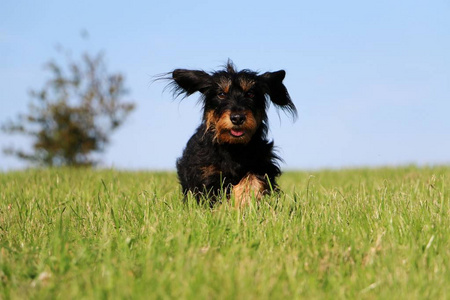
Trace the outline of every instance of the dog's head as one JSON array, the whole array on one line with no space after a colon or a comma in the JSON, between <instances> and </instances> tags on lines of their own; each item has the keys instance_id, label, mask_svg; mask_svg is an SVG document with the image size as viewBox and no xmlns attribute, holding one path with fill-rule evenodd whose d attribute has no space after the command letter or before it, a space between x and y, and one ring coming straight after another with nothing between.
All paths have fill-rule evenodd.
<instances>
[{"instance_id":1,"label":"dog's head","mask_svg":"<svg viewBox=\"0 0 450 300\"><path fill-rule=\"evenodd\" d=\"M291 100L287 90L282 82L285 76L285 70L261 74L248 70L236 71L234 66L229 60L225 70L209 73L198 70L177 69L173 71L172 76L174 92L177 96L182 95L188 96L196 92L201 92L204 110L203 121L206 126L206 131L212 132L217 143L240 144L247 144L255 134L265 136L267 132L267 115L268 99L278 107L296 116L296 108Z\"/></svg>"}]
</instances>

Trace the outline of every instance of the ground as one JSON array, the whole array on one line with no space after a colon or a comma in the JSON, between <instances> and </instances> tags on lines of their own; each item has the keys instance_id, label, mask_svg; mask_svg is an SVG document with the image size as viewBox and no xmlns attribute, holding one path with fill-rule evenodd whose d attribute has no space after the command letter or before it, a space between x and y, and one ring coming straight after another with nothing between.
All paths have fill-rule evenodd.
<instances>
[{"instance_id":1,"label":"ground","mask_svg":"<svg viewBox=\"0 0 450 300\"><path fill-rule=\"evenodd\" d=\"M283 194L264 198L260 203L239 210L227 203L211 208L197 205L194 198L183 204L175 173L125 172L110 170L68 169L33 170L0 173L0 299L78 299L82 298L183 299L276 299L317 298L374 299L421 298L444 299L450 297L450 167L423 168L403 167L396 168L301 172L287 172L279 179Z\"/></svg>"}]
</instances>

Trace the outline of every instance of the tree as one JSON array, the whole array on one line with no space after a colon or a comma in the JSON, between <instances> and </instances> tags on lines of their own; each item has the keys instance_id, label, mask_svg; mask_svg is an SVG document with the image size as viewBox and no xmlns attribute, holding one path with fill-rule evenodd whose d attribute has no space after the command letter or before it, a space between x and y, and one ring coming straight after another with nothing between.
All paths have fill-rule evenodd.
<instances>
[{"instance_id":1,"label":"tree","mask_svg":"<svg viewBox=\"0 0 450 300\"><path fill-rule=\"evenodd\" d=\"M33 137L33 152L27 152L11 148L4 149L6 154L14 155L21 159L27 160L39 165L50 166L88 166L96 164L93 154L103 152L108 144L112 132L121 126L135 106L130 102L125 102L121 99L127 92L124 86L124 76L120 73L108 74L103 54L91 55L84 53L79 61L73 61L67 55L65 68L53 60L46 64L46 68L51 74L41 90L31 90L30 95L33 100L29 106L29 112L18 116L17 120L6 123L2 126L2 130L11 134L23 134Z\"/></svg>"}]
</instances>

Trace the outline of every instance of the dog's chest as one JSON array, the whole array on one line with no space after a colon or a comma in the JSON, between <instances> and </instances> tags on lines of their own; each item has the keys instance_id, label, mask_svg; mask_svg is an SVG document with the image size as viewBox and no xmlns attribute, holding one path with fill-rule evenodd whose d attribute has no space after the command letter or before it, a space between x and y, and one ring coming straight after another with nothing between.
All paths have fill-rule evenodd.
<instances>
[{"instance_id":1,"label":"dog's chest","mask_svg":"<svg viewBox=\"0 0 450 300\"><path fill-rule=\"evenodd\" d=\"M252 172L260 159L258 153L253 153L245 148L229 149L219 148L216 152L214 163L223 175L224 177L239 179L246 175L247 173Z\"/></svg>"}]
</instances>

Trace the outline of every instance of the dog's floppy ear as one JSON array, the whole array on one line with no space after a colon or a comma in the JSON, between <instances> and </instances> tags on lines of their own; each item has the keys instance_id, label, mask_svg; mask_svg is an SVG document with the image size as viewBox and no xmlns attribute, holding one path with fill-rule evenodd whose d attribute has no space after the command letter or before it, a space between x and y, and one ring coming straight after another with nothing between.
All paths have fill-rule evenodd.
<instances>
[{"instance_id":1,"label":"dog's floppy ear","mask_svg":"<svg viewBox=\"0 0 450 300\"><path fill-rule=\"evenodd\" d=\"M297 111L295 105L291 100L288 92L286 88L282 82L285 77L286 73L283 69L275 72L267 72L259 76L265 85L266 93L270 98L270 99L275 105L288 112L291 113L295 120L297 115Z\"/></svg>"},{"instance_id":2,"label":"dog's floppy ear","mask_svg":"<svg viewBox=\"0 0 450 300\"><path fill-rule=\"evenodd\" d=\"M195 70L177 69L172 72L172 74L174 93L178 96L184 94L188 96L198 91L204 94L211 85L211 75L203 71Z\"/></svg>"}]
</instances>

